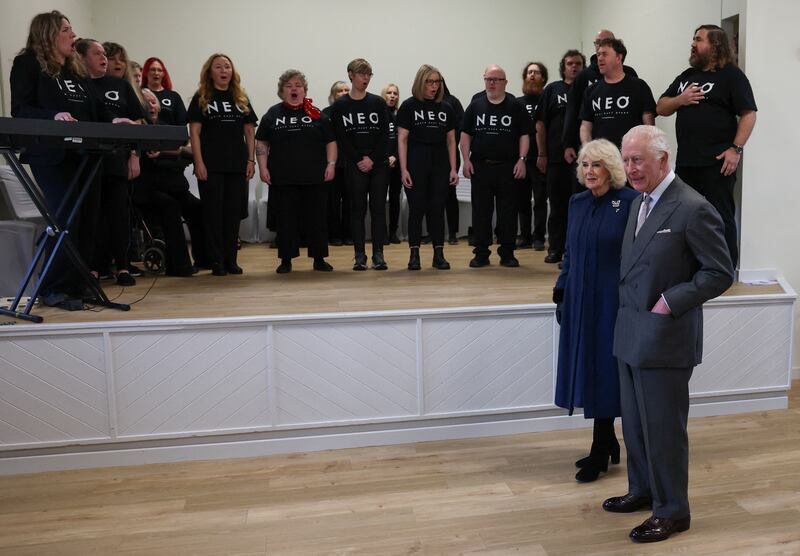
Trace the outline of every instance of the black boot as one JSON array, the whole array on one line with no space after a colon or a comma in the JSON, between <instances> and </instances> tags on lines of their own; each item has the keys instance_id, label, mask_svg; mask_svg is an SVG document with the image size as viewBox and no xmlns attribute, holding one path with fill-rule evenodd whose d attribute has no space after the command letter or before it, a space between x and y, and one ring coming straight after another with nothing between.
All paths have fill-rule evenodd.
<instances>
[{"instance_id":1,"label":"black boot","mask_svg":"<svg viewBox=\"0 0 800 556\"><path fill-rule=\"evenodd\" d=\"M410 247L410 256L408 264L408 270L421 270L421 265L419 253L419 247Z\"/></svg>"},{"instance_id":2,"label":"black boot","mask_svg":"<svg viewBox=\"0 0 800 556\"><path fill-rule=\"evenodd\" d=\"M432 266L439 270L449 270L450 266L449 262L444 258L443 251L443 246L434 247L434 252Z\"/></svg>"},{"instance_id":3,"label":"black boot","mask_svg":"<svg viewBox=\"0 0 800 556\"><path fill-rule=\"evenodd\" d=\"M575 477L578 482L592 482L598 478L601 472L606 472L608 468L609 459L619 461L619 445L614 433L613 424L613 419L594 419L593 440L589 456L583 460L579 460L576 464L582 463L581 468L578 472Z\"/></svg>"},{"instance_id":4,"label":"black boot","mask_svg":"<svg viewBox=\"0 0 800 556\"><path fill-rule=\"evenodd\" d=\"M372 259L373 265L373 269L378 270L387 270L387 265L384 258L382 251L377 251L373 251Z\"/></svg>"}]
</instances>

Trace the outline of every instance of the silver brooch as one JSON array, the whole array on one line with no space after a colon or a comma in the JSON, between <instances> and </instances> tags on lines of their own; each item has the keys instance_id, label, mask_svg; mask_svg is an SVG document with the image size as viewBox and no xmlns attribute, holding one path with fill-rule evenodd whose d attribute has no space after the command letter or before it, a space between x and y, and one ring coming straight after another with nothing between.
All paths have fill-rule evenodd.
<instances>
[{"instance_id":1,"label":"silver brooch","mask_svg":"<svg viewBox=\"0 0 800 556\"><path fill-rule=\"evenodd\" d=\"M621 201L619 200L612 200L611 205L612 203L612 207L617 208L619 208L621 203Z\"/></svg>"}]
</instances>

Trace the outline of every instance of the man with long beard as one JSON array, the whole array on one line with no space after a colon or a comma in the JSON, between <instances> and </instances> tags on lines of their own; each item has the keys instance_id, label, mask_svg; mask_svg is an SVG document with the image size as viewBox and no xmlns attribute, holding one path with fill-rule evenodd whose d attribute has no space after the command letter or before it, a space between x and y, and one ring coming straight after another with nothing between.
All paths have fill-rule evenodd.
<instances>
[{"instance_id":1,"label":"man with long beard","mask_svg":"<svg viewBox=\"0 0 800 556\"><path fill-rule=\"evenodd\" d=\"M744 147L755 125L757 108L749 81L743 72L736 66L726 33L717 25L702 25L694 32L689 61L691 67L678 76L662 95L657 104L657 115L668 116L677 112L676 129L678 148L675 172L687 183L703 195L719 211L725 226L725 239L735 268L738 260L738 252L734 195L736 173Z\"/></svg>"}]
</instances>

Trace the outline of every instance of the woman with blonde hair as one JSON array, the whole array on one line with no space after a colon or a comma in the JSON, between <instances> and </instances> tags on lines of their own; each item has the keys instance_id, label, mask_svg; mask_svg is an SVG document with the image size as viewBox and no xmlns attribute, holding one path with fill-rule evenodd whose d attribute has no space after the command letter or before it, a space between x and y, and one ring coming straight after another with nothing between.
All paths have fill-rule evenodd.
<instances>
[{"instance_id":1,"label":"woman with blonde hair","mask_svg":"<svg viewBox=\"0 0 800 556\"><path fill-rule=\"evenodd\" d=\"M214 277L229 274L242 274L243 270L237 263L237 241L239 225L248 194L248 183L255 173L255 125L258 120L246 94L240 83L240 77L228 55L217 53L210 56L202 67L198 90L192 98L187 112L194 163L194 172L197 178L202 207L209 261Z\"/></svg>"},{"instance_id":2,"label":"woman with blonde hair","mask_svg":"<svg viewBox=\"0 0 800 556\"><path fill-rule=\"evenodd\" d=\"M345 175L345 158L338 155L336 166L336 174L328 190L328 229L329 243L333 246L352 245L352 237L350 229L350 212ZM328 98L329 106L325 107L322 111L329 119L333 117L333 103L350 92L350 86L346 81L337 80L331 86ZM341 146L337 141L337 150L341 151Z\"/></svg>"},{"instance_id":3,"label":"woman with blonde hair","mask_svg":"<svg viewBox=\"0 0 800 556\"><path fill-rule=\"evenodd\" d=\"M444 93L441 74L435 67L425 64L418 69L412 88L412 96L402 103L397 115L398 137L398 154L402 180L409 203L409 240L410 254L408 270L420 270L420 248L422 221L425 217L434 250L432 267L441 270L447 270L451 267L444 257L444 212L449 186L455 187L458 182L456 163L455 119L452 107L443 101Z\"/></svg>"},{"instance_id":4,"label":"woman with blonde hair","mask_svg":"<svg viewBox=\"0 0 800 556\"><path fill-rule=\"evenodd\" d=\"M561 325L560 334L555 404L572 412L575 407L583 407L585 419L594 419L593 436L590 454L576 462L578 482L595 481L601 472L607 471L609 461L619 463L620 447L614 431L614 418L621 414L617 362L612 353L613 333L618 306L618 284L620 277L621 248L631 203L638 196L632 189L624 187L626 177L620 152L614 144L603 138L586 143L580 150L577 161L578 181L588 189L573 196L570 201L566 246L562 269L553 292L553 300L557 305L556 317Z\"/></svg>"},{"instance_id":5,"label":"woman with blonde hair","mask_svg":"<svg viewBox=\"0 0 800 556\"><path fill-rule=\"evenodd\" d=\"M389 180L389 206L387 243L399 244L400 240L397 233L399 223L400 203L400 197L403 189L398 160L397 143L397 111L400 103L399 98L399 87L394 83L389 83L381 90L381 95L387 105L390 121L390 128L388 154Z\"/></svg>"}]
</instances>

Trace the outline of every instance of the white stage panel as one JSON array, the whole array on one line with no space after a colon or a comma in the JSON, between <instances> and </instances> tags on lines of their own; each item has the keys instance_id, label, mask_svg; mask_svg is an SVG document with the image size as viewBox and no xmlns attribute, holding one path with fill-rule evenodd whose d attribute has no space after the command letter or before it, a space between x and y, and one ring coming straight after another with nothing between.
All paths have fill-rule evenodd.
<instances>
[{"instance_id":1,"label":"white stage panel","mask_svg":"<svg viewBox=\"0 0 800 556\"><path fill-rule=\"evenodd\" d=\"M348 421L413 415L417 413L417 381L415 355L415 320L403 321L372 321L336 324L287 325L275 327L275 380L278 404L277 420L279 425Z\"/></svg>"},{"instance_id":2,"label":"white stage panel","mask_svg":"<svg viewBox=\"0 0 800 556\"><path fill-rule=\"evenodd\" d=\"M55 336L49 338L21 337L0 343L0 444L32 444L109 437L109 424L102 335L98 334Z\"/></svg>"},{"instance_id":3,"label":"white stage panel","mask_svg":"<svg viewBox=\"0 0 800 556\"><path fill-rule=\"evenodd\" d=\"M703 363L694 370L690 386L691 395L700 395L758 389L786 389L789 385L787 353L791 353L791 328L792 306L783 304L745 305L711 306L704 308L704 346Z\"/></svg>"},{"instance_id":4,"label":"white stage panel","mask_svg":"<svg viewBox=\"0 0 800 556\"><path fill-rule=\"evenodd\" d=\"M167 331L159 333L129 333L111 336L116 375L119 436L160 434L190 431L194 432L268 425L266 387L267 347L265 327L247 327L224 330L202 329L191 331ZM118 354L122 364L117 366Z\"/></svg>"},{"instance_id":5,"label":"white stage panel","mask_svg":"<svg viewBox=\"0 0 800 556\"><path fill-rule=\"evenodd\" d=\"M471 319L446 318L425 320L423 324L423 353L425 414L443 414L521 408L546 405L552 407L553 343L552 314L486 317Z\"/></svg>"}]
</instances>

